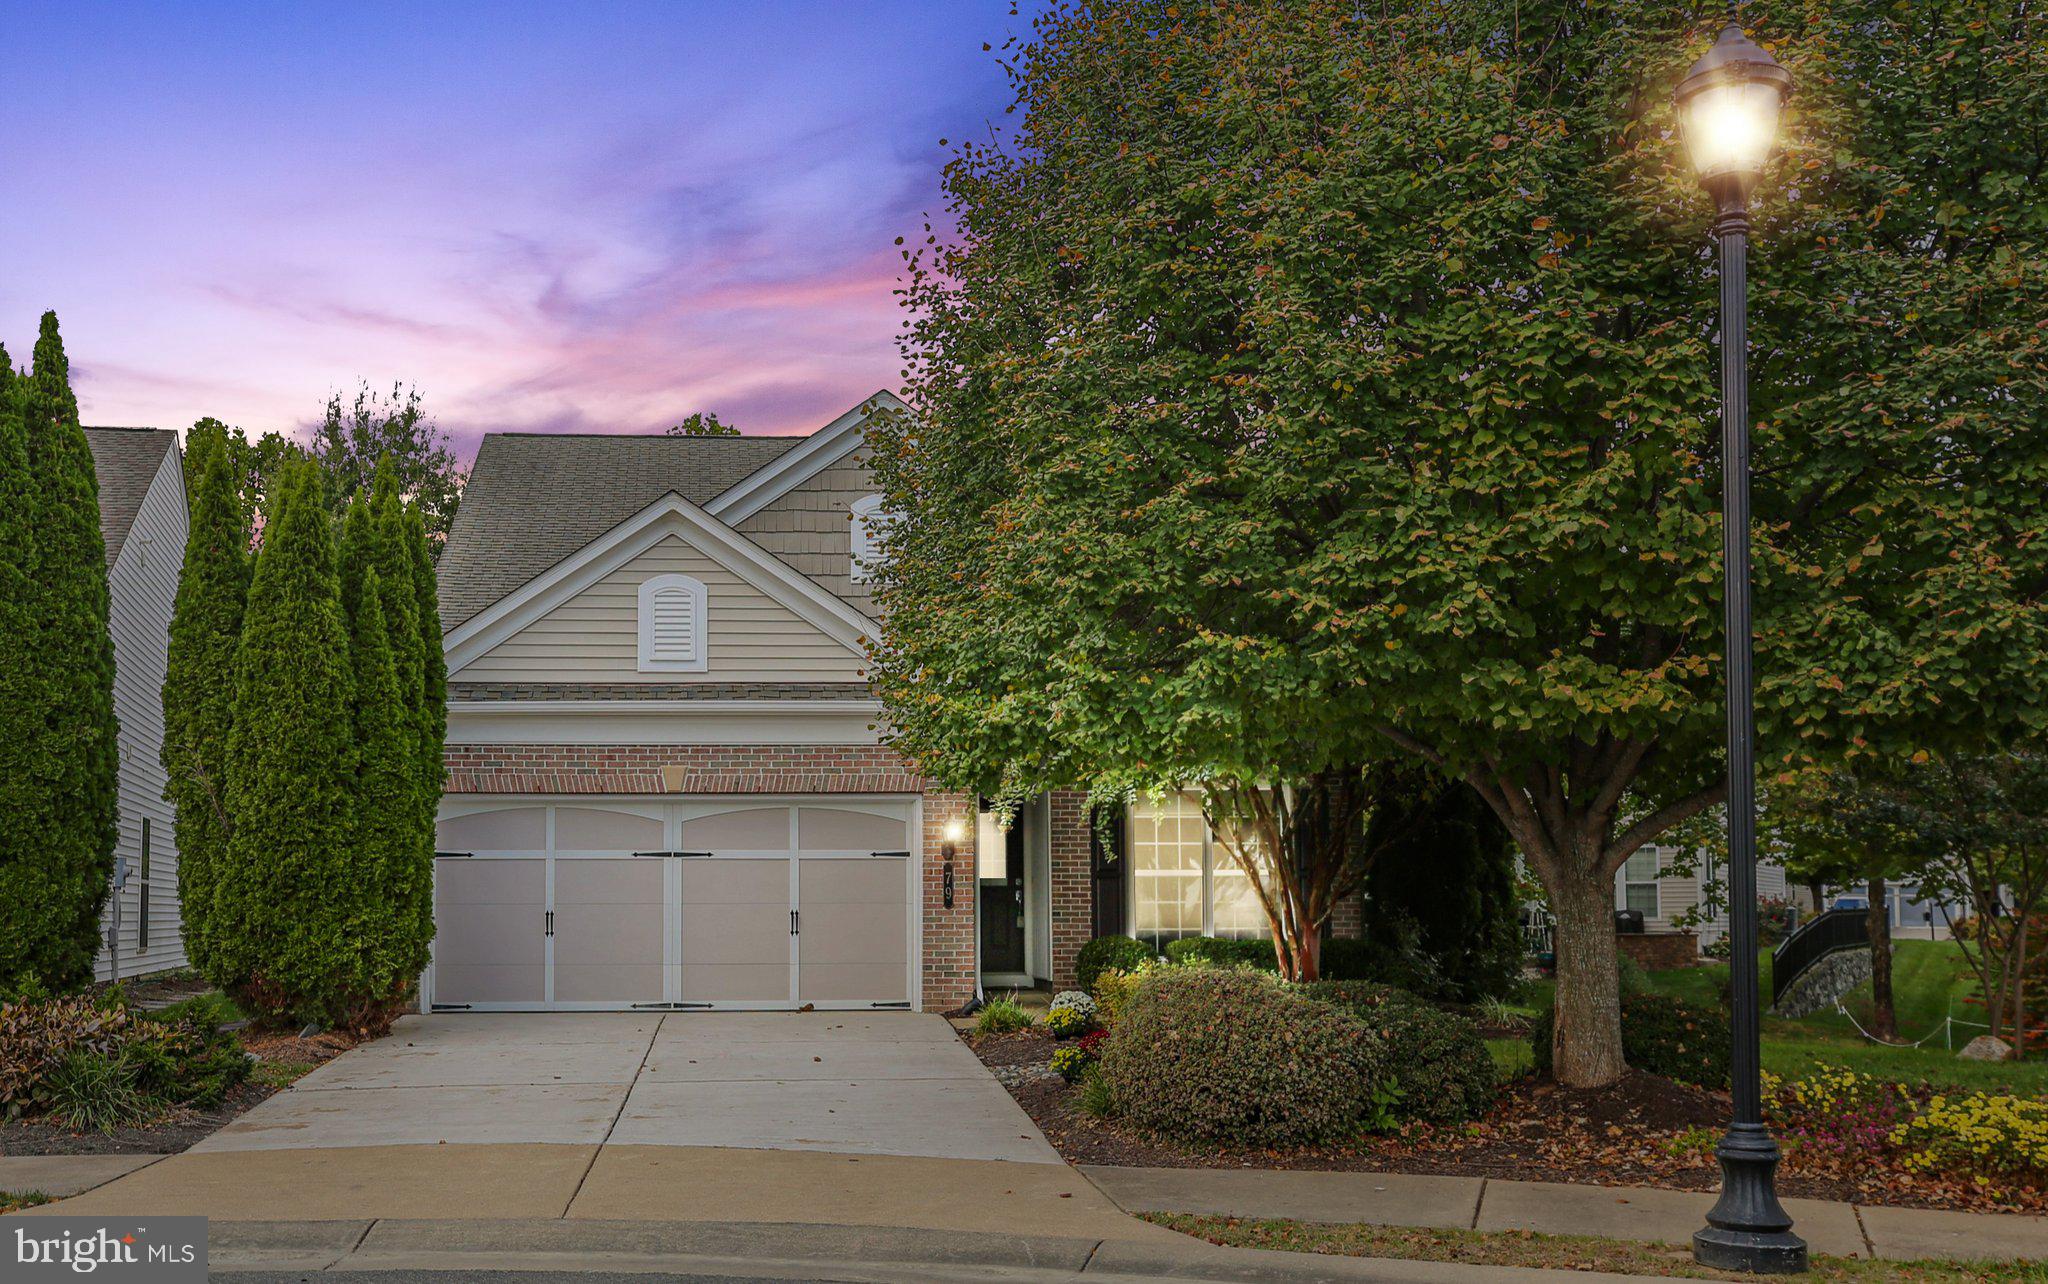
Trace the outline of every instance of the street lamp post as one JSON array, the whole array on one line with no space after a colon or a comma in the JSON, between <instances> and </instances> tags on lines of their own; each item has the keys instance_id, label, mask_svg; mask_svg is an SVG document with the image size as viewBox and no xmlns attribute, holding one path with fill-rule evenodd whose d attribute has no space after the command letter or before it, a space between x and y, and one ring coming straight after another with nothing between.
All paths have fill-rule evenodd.
<instances>
[{"instance_id":1,"label":"street lamp post","mask_svg":"<svg viewBox=\"0 0 2048 1284\"><path fill-rule=\"evenodd\" d=\"M1746 248L1750 228L1749 199L1775 146L1778 115L1793 86L1789 73L1742 32L1732 13L1715 46L1696 62L1676 91L1679 116L1692 160L1719 211L1712 229L1719 245L1721 360L1730 923L1733 992L1732 1123L1715 1151L1724 1176L1721 1195L1693 1240L1696 1261L1712 1267L1774 1273L1805 1271L1808 1251L1775 1193L1774 1176L1781 1154L1762 1119L1761 1104L1755 865L1755 790L1750 548L1749 443L1746 353Z\"/></svg>"}]
</instances>

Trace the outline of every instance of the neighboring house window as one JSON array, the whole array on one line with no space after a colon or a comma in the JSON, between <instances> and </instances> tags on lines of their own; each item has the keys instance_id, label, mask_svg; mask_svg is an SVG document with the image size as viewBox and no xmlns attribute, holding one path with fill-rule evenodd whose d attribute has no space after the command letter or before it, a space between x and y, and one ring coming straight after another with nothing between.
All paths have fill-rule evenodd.
<instances>
[{"instance_id":1,"label":"neighboring house window","mask_svg":"<svg viewBox=\"0 0 2048 1284\"><path fill-rule=\"evenodd\" d=\"M1268 923L1249 880L1228 850L1210 835L1198 806L1188 797L1177 795L1155 801L1141 796L1130 809L1126 854L1132 882L1131 933L1157 947L1170 939L1201 935L1249 938L1268 935Z\"/></svg>"},{"instance_id":2,"label":"neighboring house window","mask_svg":"<svg viewBox=\"0 0 2048 1284\"><path fill-rule=\"evenodd\" d=\"M874 573L886 558L881 543L882 530L888 523L889 515L883 506L884 496L868 495L851 504L851 578L856 582L865 582L874 578Z\"/></svg>"},{"instance_id":3,"label":"neighboring house window","mask_svg":"<svg viewBox=\"0 0 2048 1284\"><path fill-rule=\"evenodd\" d=\"M690 576L673 574L653 577L642 583L638 593L639 667L640 671L703 671L706 667L706 590L702 582Z\"/></svg>"},{"instance_id":4,"label":"neighboring house window","mask_svg":"<svg viewBox=\"0 0 2048 1284\"><path fill-rule=\"evenodd\" d=\"M1656 918L1659 912L1659 889L1658 878L1661 850L1644 846L1626 860L1622 871L1623 895L1621 908L1640 912L1645 919Z\"/></svg>"}]
</instances>

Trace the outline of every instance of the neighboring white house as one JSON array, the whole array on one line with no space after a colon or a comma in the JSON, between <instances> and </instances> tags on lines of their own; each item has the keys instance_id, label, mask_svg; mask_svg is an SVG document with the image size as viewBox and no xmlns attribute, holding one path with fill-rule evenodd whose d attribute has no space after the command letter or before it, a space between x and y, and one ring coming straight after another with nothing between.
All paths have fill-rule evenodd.
<instances>
[{"instance_id":1,"label":"neighboring white house","mask_svg":"<svg viewBox=\"0 0 2048 1284\"><path fill-rule=\"evenodd\" d=\"M1952 938L1952 923L1972 916L1969 906L1960 902L1943 902L1935 897L1921 900L1919 883L1910 881L1886 886L1886 900L1893 939L1943 940ZM1868 908L1867 887L1830 885L1825 889L1824 906L1828 908Z\"/></svg>"},{"instance_id":2,"label":"neighboring white house","mask_svg":"<svg viewBox=\"0 0 2048 1284\"><path fill-rule=\"evenodd\" d=\"M110 625L115 655L115 709L118 720L120 834L115 854L126 859L130 877L119 897L119 934L112 936L116 902L110 897L103 920L108 929L94 971L99 980L113 976L116 946L121 976L173 969L186 963L177 895L177 854L172 806L163 798L166 778L159 756L164 732L162 693L168 653L168 632L189 528L181 456L175 432L138 428L86 428L98 481L102 528L109 568Z\"/></svg>"},{"instance_id":3,"label":"neighboring white house","mask_svg":"<svg viewBox=\"0 0 2048 1284\"><path fill-rule=\"evenodd\" d=\"M1641 911L1646 933L1689 929L1696 931L1702 949L1727 934L1726 886L1717 898L1721 903L1707 915L1708 889L1716 880L1725 883L1709 857L1700 856L1687 872L1677 846L1645 846L1632 855L1615 876L1615 909ZM1783 867L1761 859L1757 867L1758 898L1789 899L1788 880Z\"/></svg>"}]
</instances>

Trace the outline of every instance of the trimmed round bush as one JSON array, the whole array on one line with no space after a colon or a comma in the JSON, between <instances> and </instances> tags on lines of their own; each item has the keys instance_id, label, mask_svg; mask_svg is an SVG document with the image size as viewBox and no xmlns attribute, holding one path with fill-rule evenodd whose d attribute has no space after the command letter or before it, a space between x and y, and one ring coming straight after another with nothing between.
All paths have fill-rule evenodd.
<instances>
[{"instance_id":1,"label":"trimmed round bush","mask_svg":"<svg viewBox=\"0 0 2048 1284\"><path fill-rule=\"evenodd\" d=\"M1092 939L1081 947L1076 956L1076 978L1079 989L1093 993L1099 974L1108 969L1131 972L1154 957L1153 951L1141 942L1129 936L1112 935Z\"/></svg>"},{"instance_id":2,"label":"trimmed round bush","mask_svg":"<svg viewBox=\"0 0 2048 1284\"><path fill-rule=\"evenodd\" d=\"M1436 1006L1394 987L1369 982L1325 981L1294 987L1297 992L1347 1011L1383 1041L1400 1096L1392 1108L1398 1117L1436 1124L1461 1124L1482 1117L1493 1105L1498 1085L1497 1069L1475 1022L1462 1014Z\"/></svg>"},{"instance_id":3,"label":"trimmed round bush","mask_svg":"<svg viewBox=\"0 0 2048 1284\"><path fill-rule=\"evenodd\" d=\"M1728 1086L1732 1033L1727 1012L1695 1006L1667 996L1648 993L1624 994L1621 1000L1621 1027L1624 1058L1631 1068L1715 1090ZM1555 1012L1554 1006L1540 1014L1530 1034L1536 1071L1547 1076L1551 1073Z\"/></svg>"},{"instance_id":4,"label":"trimmed round bush","mask_svg":"<svg viewBox=\"0 0 2048 1284\"><path fill-rule=\"evenodd\" d=\"M1093 995L1097 1003L1096 1019L1101 1028L1113 1027L1122 1017L1144 976L1164 965L1150 960L1131 970L1108 968L1101 971L1094 982Z\"/></svg>"},{"instance_id":5,"label":"trimmed round bush","mask_svg":"<svg viewBox=\"0 0 2048 1284\"><path fill-rule=\"evenodd\" d=\"M1245 966L1267 971L1277 971L1278 965L1272 942L1264 939L1243 940L1199 936L1176 939L1166 944L1164 954L1169 961L1180 966L1206 965L1228 967Z\"/></svg>"},{"instance_id":6,"label":"trimmed round bush","mask_svg":"<svg viewBox=\"0 0 2048 1284\"><path fill-rule=\"evenodd\" d=\"M1168 968L1147 972L1103 1046L1102 1071L1116 1106L1135 1124L1172 1139L1242 1148L1287 1148L1343 1142L1357 1137L1374 1117L1373 1092L1385 1076L1383 1045L1346 1011L1290 992L1273 978L1240 970Z\"/></svg>"}]
</instances>

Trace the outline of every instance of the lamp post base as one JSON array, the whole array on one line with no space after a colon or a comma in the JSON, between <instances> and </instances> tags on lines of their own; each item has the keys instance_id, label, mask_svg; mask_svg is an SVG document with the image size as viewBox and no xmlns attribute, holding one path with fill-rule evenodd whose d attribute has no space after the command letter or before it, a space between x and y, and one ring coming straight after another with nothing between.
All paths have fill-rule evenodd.
<instances>
[{"instance_id":1,"label":"lamp post base","mask_svg":"<svg viewBox=\"0 0 2048 1284\"><path fill-rule=\"evenodd\" d=\"M1693 1238L1693 1250L1696 1263L1713 1268L1759 1274L1796 1274L1808 1271L1808 1250L1804 1240L1789 1231L1764 1234L1736 1231L1709 1227L1696 1232Z\"/></svg>"},{"instance_id":2,"label":"lamp post base","mask_svg":"<svg viewBox=\"0 0 2048 1284\"><path fill-rule=\"evenodd\" d=\"M1781 1154L1765 1126L1757 1123L1734 1123L1715 1152L1724 1176L1720 1197L1707 1216L1708 1225L1693 1236L1694 1260L1705 1266L1763 1274L1801 1273L1809 1269L1806 1243L1791 1231L1792 1221L1775 1194L1774 1176Z\"/></svg>"}]
</instances>

